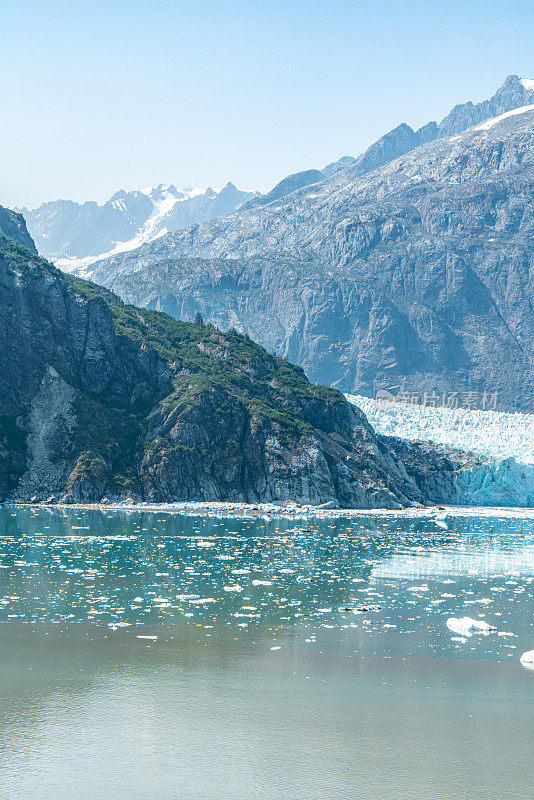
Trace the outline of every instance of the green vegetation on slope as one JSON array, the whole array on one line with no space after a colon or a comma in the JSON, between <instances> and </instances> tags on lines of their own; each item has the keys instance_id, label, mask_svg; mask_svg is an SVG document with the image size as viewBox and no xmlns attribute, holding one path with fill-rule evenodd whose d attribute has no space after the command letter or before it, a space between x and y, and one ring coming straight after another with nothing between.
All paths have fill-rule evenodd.
<instances>
[{"instance_id":1,"label":"green vegetation on slope","mask_svg":"<svg viewBox=\"0 0 534 800\"><path fill-rule=\"evenodd\" d=\"M311 430L311 425L295 416L299 412L301 403L315 399L339 401L342 397L336 390L312 384L308 381L303 370L278 356L270 354L247 336L233 331L223 333L213 326L179 321L161 312L138 308L124 303L110 291L80 279L74 279L69 282L68 289L89 299L103 301L112 312L116 333L150 346L164 359L172 363L179 362L179 369L173 380L174 391L165 401L174 406L190 404L203 392L217 388L225 390L242 403L253 418L269 420L277 424L289 434L296 436ZM281 407L280 400L281 393L286 401Z\"/></svg>"},{"instance_id":2,"label":"green vegetation on slope","mask_svg":"<svg viewBox=\"0 0 534 800\"><path fill-rule=\"evenodd\" d=\"M138 464L143 452L156 465L158 453L162 459L172 453L193 454L193 449L162 433L150 434L149 414L152 410L185 425L199 409L213 431L221 430L221 440L216 442L218 464L235 455L240 446L239 438L232 439L232 431L247 421L250 429L276 436L281 444L290 446L318 426L325 430L325 403L339 404L344 398L335 390L310 384L302 369L260 347L247 336L232 330L224 333L212 325L205 325L200 317L194 323L178 321L166 314L126 304L112 292L87 281L67 275L14 241L2 236L0 240L0 255L8 271L24 283L54 278L63 292L104 306L109 313L120 349L122 337L154 351L170 366L167 387L161 384L142 401L132 401L117 393L114 380L106 389L93 393L78 390L72 407L75 423L70 435L70 446L75 465L68 483L103 484L110 493L119 495L135 490L139 480Z\"/></svg>"}]
</instances>

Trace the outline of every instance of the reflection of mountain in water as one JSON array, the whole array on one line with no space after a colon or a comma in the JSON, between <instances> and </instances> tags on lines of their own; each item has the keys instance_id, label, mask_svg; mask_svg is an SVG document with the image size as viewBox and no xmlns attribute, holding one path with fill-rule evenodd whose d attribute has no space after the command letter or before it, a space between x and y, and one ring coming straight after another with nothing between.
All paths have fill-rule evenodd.
<instances>
[{"instance_id":1,"label":"reflection of mountain in water","mask_svg":"<svg viewBox=\"0 0 534 800\"><path fill-rule=\"evenodd\" d=\"M19 620L87 621L100 626L119 622L167 624L210 619L240 625L262 622L290 624L322 614L321 609L353 603L370 578L457 575L531 574L534 568L533 526L526 521L461 518L450 519L450 531L436 531L433 520L370 516L329 520L253 519L194 517L148 512L115 512L24 508L0 510L0 518L4 535L1 557L0 592L7 600L0 608L0 620L15 614Z\"/></svg>"},{"instance_id":2,"label":"reflection of mountain in water","mask_svg":"<svg viewBox=\"0 0 534 800\"><path fill-rule=\"evenodd\" d=\"M390 560L378 563L372 570L372 578L386 578L409 579L449 576L458 576L489 577L509 574L534 575L534 544L510 550L493 549L481 552L470 546L460 549L451 551L431 552L417 555L403 554L396 555Z\"/></svg>"}]
</instances>

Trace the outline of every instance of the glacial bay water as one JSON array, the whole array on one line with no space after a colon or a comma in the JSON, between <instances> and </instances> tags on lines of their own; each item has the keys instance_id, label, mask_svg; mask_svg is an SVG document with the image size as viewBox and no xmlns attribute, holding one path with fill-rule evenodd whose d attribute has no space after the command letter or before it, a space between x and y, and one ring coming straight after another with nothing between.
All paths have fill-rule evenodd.
<instances>
[{"instance_id":1,"label":"glacial bay water","mask_svg":"<svg viewBox=\"0 0 534 800\"><path fill-rule=\"evenodd\" d=\"M238 519L141 512L83 511L0 506L0 797L4 800L381 800L534 800L534 673L519 665L520 653L534 648L534 520L501 517L449 516L446 531L429 518L379 515L331 519ZM465 615L484 619L499 628L496 634L459 637L446 628L446 619Z\"/></svg>"}]
</instances>

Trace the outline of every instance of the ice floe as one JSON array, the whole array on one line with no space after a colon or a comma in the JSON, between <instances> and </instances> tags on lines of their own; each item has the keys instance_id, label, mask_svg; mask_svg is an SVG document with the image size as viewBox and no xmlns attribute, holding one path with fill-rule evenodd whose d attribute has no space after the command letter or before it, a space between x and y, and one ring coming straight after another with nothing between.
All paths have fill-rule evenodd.
<instances>
[{"instance_id":1,"label":"ice floe","mask_svg":"<svg viewBox=\"0 0 534 800\"><path fill-rule=\"evenodd\" d=\"M450 617L446 622L447 627L453 632L465 637L469 637L475 634L483 634L485 635L497 631L497 628L484 620L478 620L465 616L464 617L458 618Z\"/></svg>"},{"instance_id":2,"label":"ice floe","mask_svg":"<svg viewBox=\"0 0 534 800\"><path fill-rule=\"evenodd\" d=\"M534 670L534 650L530 650L523 653L520 658L520 662L525 669Z\"/></svg>"}]
</instances>

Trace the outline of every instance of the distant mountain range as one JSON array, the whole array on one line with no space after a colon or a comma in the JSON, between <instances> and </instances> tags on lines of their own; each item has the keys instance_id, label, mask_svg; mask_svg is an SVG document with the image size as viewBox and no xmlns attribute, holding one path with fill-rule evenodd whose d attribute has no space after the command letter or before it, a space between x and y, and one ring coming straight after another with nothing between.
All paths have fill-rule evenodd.
<instances>
[{"instance_id":1,"label":"distant mountain range","mask_svg":"<svg viewBox=\"0 0 534 800\"><path fill-rule=\"evenodd\" d=\"M119 190L103 205L91 201L80 204L67 200L47 202L32 211L26 208L16 209L24 216L29 231L40 253L67 271L82 273L89 270L94 262L118 253L129 251L174 230L234 213L242 204L254 197L256 193L238 190L230 181L224 188L218 191L211 189L178 189L171 184L131 191Z\"/></svg>"},{"instance_id":2,"label":"distant mountain range","mask_svg":"<svg viewBox=\"0 0 534 800\"><path fill-rule=\"evenodd\" d=\"M358 157L345 156L321 169L311 169L291 175L281 181L268 193L238 190L230 181L222 190L204 189L178 189L171 184L131 191L119 190L103 205L90 201L81 204L66 200L47 202L35 209L14 209L23 214L29 231L40 253L66 271L91 277L98 262L122 253L130 252L164 235L186 227L269 204L307 186L319 183L331 176L350 167L352 177L361 176L430 141L458 134L470 127L518 107L534 102L534 81L510 76L492 98L477 104L469 102L457 106L439 123L431 122L416 130L404 123L383 136Z\"/></svg>"},{"instance_id":3,"label":"distant mountain range","mask_svg":"<svg viewBox=\"0 0 534 800\"><path fill-rule=\"evenodd\" d=\"M302 365L311 379L352 392L371 394L379 387L393 391L497 391L501 408L534 409L534 81L510 76L490 100L456 106L440 124L430 123L417 131L403 124L380 139L358 158L345 157L324 169L289 176L267 195L251 198L235 214L162 236L136 249L93 264L89 273L94 281L111 287L127 301L168 312L177 318L191 319L198 310L212 323L248 333L262 345Z\"/></svg>"}]
</instances>

